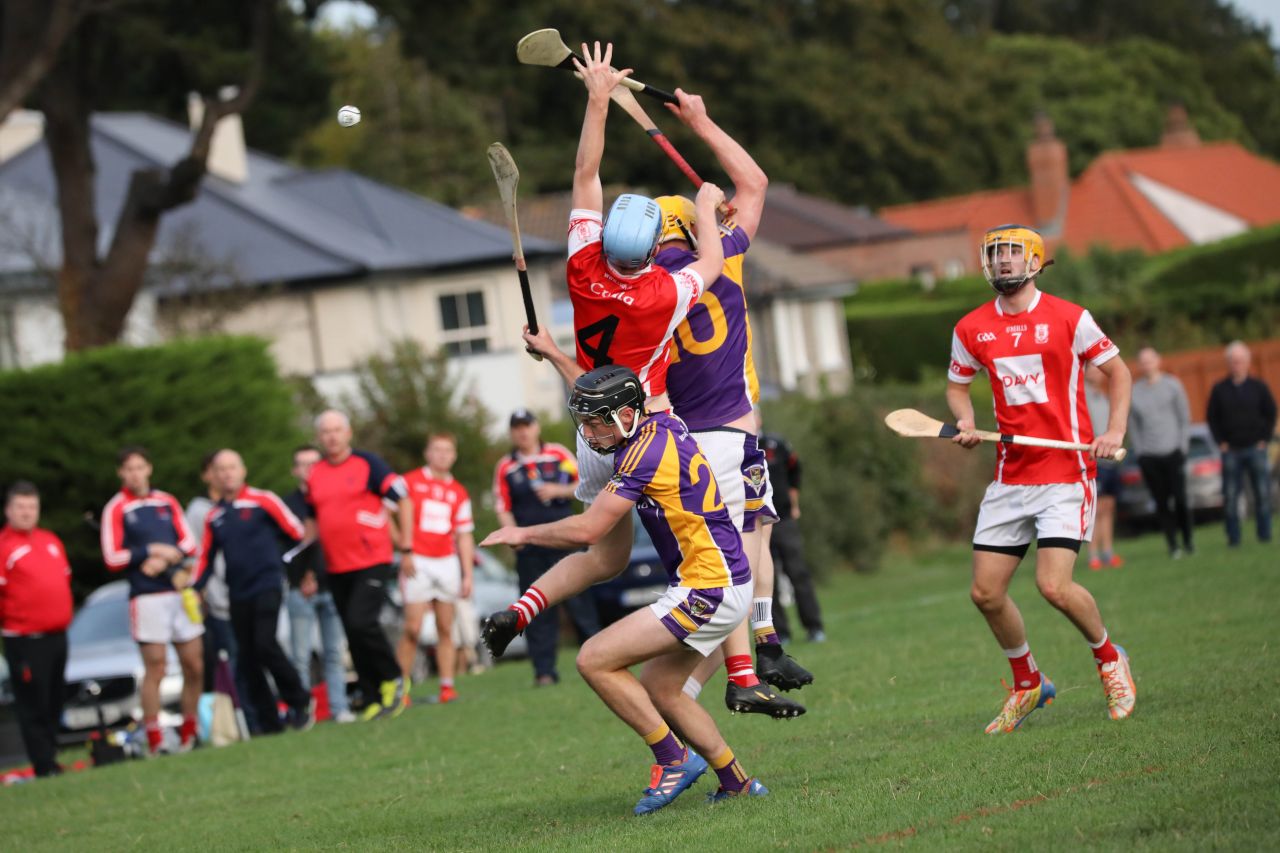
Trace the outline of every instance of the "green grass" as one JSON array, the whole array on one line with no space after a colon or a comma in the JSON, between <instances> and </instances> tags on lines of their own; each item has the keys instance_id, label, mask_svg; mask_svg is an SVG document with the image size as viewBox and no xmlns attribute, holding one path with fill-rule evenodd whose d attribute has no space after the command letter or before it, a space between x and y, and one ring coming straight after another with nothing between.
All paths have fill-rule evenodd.
<instances>
[{"instance_id":1,"label":"green grass","mask_svg":"<svg viewBox=\"0 0 1280 853\"><path fill-rule=\"evenodd\" d=\"M704 778L674 806L642 820L629 813L647 779L648 755L641 741L609 714L574 674L560 688L532 691L527 663L513 663L459 683L464 699L451 707L417 705L397 720L349 726L322 725L310 732L149 762L134 762L0 791L0 848L72 848L625 849L918 848L1280 849L1280 735L1275 605L1280 599L1280 551L1254 544L1228 553L1217 528L1205 527L1199 555L1171 564L1155 537L1124 543L1129 563L1122 571L1082 572L1115 638L1130 650L1139 687L1138 712L1123 724L1108 721L1091 656L1075 630L1036 595L1030 570L1014 582L1038 662L1057 682L1060 697L1010 737L988 738L981 731L1001 703L1005 661L967 597L968 555L962 547L917 557L891 557L876 577L837 577L822 589L830 639L825 645L795 644L790 650L817 673L818 683L799 694L811 711L794 723L728 715L719 704L719 679L705 697L745 766L772 788L772 797L707 807L702 799L714 782Z\"/></svg>"}]
</instances>

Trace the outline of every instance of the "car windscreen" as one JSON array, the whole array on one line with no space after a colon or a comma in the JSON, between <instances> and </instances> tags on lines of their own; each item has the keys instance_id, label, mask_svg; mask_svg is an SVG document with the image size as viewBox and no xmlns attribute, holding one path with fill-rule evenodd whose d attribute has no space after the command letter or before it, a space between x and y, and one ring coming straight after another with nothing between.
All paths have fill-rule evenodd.
<instances>
[{"instance_id":1,"label":"car windscreen","mask_svg":"<svg viewBox=\"0 0 1280 853\"><path fill-rule=\"evenodd\" d=\"M1195 459L1214 456L1214 449L1209 439L1201 435L1196 434L1192 434L1189 441L1188 456L1189 459Z\"/></svg>"},{"instance_id":2,"label":"car windscreen","mask_svg":"<svg viewBox=\"0 0 1280 853\"><path fill-rule=\"evenodd\" d=\"M68 631L68 642L73 645L100 642L106 640L130 639L130 631L128 605L128 599L123 597L100 600L84 607L76 614Z\"/></svg>"}]
</instances>

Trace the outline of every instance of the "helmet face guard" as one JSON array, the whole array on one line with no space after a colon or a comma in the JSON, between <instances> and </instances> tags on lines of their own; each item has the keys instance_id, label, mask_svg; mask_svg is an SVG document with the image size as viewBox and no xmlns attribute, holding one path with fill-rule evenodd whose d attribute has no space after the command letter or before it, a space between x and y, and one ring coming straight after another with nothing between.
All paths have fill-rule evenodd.
<instances>
[{"instance_id":1,"label":"helmet face guard","mask_svg":"<svg viewBox=\"0 0 1280 853\"><path fill-rule=\"evenodd\" d=\"M984 234L980 251L980 258L984 277L999 295L1009 296L1014 294L1052 262L1045 262L1045 247L1043 238L1036 230L1020 225L1005 225L989 230ZM1001 275L1000 268L1005 263L1012 264L1019 261L1023 264L1021 272ZM1033 271L1032 267L1032 258L1039 259L1039 266Z\"/></svg>"},{"instance_id":2,"label":"helmet face guard","mask_svg":"<svg viewBox=\"0 0 1280 853\"><path fill-rule=\"evenodd\" d=\"M616 270L626 275L632 275L647 267L656 253L662 225L662 214L656 202L648 197L628 193L620 195L612 205L604 221L602 233L602 250L608 263Z\"/></svg>"},{"instance_id":3,"label":"helmet face guard","mask_svg":"<svg viewBox=\"0 0 1280 853\"><path fill-rule=\"evenodd\" d=\"M674 240L685 240L696 252L697 242L694 233L696 218L696 209L692 200L682 196L662 196L655 199L662 214L662 228L659 238L659 245Z\"/></svg>"},{"instance_id":4,"label":"helmet face guard","mask_svg":"<svg viewBox=\"0 0 1280 853\"><path fill-rule=\"evenodd\" d=\"M585 373L576 380L568 404L569 411L578 432L592 449L604 456L613 453L623 441L634 436L639 426L645 395L637 376L627 368L616 365L607 365ZM613 441L608 445L601 445L597 437L588 434L586 429L588 422L596 419L607 424L617 425L623 439ZM624 425L619 415L621 410L632 408L636 414L629 428Z\"/></svg>"}]
</instances>

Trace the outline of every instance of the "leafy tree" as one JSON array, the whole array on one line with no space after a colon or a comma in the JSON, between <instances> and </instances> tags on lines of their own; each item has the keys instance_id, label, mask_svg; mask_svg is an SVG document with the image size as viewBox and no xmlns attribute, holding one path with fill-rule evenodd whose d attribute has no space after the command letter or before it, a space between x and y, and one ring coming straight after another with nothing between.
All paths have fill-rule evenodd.
<instances>
[{"instance_id":1,"label":"leafy tree","mask_svg":"<svg viewBox=\"0 0 1280 853\"><path fill-rule=\"evenodd\" d=\"M425 437L432 432L449 432L457 438L459 456L452 472L471 494L479 528L497 523L487 496L491 489L494 467L503 450L487 438L493 417L476 398L463 393L444 353L427 354L415 340L396 342L388 356L368 358L358 369L358 391L347 401L358 446L369 448L382 455L395 470L405 472L422 466Z\"/></svg>"},{"instance_id":2,"label":"leafy tree","mask_svg":"<svg viewBox=\"0 0 1280 853\"><path fill-rule=\"evenodd\" d=\"M57 276L58 299L70 351L115 342L143 280L162 216L194 199L203 178L214 126L222 116L246 111L262 89L275 101L248 139L283 148L293 127L315 115L291 83L327 84L328 79L307 51L308 31L296 12L276 0L242 0L212 4L186 0L136 0L125 5L98 0L59 0L41 10L29 0L9 0L0 6L0 37L7 49L0 70L11 74L0 87L0 115L29 95L45 116L45 138L56 180L63 260ZM127 195L112 227L105 252L100 245L90 124L91 114L103 109L144 109L171 115L183 115L189 91L214 92L223 85L239 82L234 95L204 97L203 118L187 152L168 168L138 169L129 178ZM31 48L13 42L29 32L33 37ZM271 55L281 70L267 67Z\"/></svg>"}]
</instances>

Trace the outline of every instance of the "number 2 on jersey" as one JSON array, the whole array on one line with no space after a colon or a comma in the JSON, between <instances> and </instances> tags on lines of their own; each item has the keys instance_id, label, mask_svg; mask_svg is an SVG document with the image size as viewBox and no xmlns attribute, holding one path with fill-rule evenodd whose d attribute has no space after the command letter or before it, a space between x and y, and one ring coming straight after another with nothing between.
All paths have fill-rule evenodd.
<instances>
[{"instance_id":1,"label":"number 2 on jersey","mask_svg":"<svg viewBox=\"0 0 1280 853\"><path fill-rule=\"evenodd\" d=\"M616 315L610 314L601 319L578 330L577 335L577 342L580 349L591 361L593 368L612 364L613 360L608 354L621 319Z\"/></svg>"}]
</instances>

